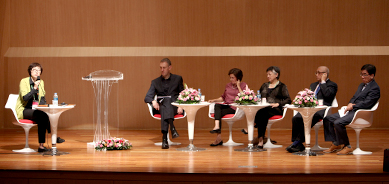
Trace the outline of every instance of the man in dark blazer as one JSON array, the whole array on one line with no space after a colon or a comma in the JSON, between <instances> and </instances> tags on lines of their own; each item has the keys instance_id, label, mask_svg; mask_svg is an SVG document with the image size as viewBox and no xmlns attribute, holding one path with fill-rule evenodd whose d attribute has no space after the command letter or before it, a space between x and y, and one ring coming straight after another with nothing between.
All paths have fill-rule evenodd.
<instances>
[{"instance_id":1,"label":"man in dark blazer","mask_svg":"<svg viewBox=\"0 0 389 184\"><path fill-rule=\"evenodd\" d=\"M323 105L331 106L332 102L336 95L338 87L337 84L329 79L329 71L328 67L324 66L320 66L315 73L317 82L312 83L310 86L310 90L314 91L315 95L317 99L323 99ZM303 119L300 113L297 113L292 119L292 144L285 149L289 152L296 152L303 151L305 148L303 144L305 142L304 127ZM325 112L325 108L315 113L312 120L312 128L319 120L323 119L323 117Z\"/></svg>"},{"instance_id":2,"label":"man in dark blazer","mask_svg":"<svg viewBox=\"0 0 389 184\"><path fill-rule=\"evenodd\" d=\"M322 151L325 153L331 153L340 149L342 150L336 153L339 155L343 155L352 154L353 150L349 142L346 129L346 125L350 124L354 116L355 112L359 109L371 109L378 101L380 97L380 88L374 79L376 71L376 66L369 64L365 64L367 65L362 66L360 75L362 79L363 83L360 84L356 92L349 102L348 106L345 110L345 114L342 118L338 113L328 116L324 120L324 129L325 141L333 141L331 146L328 150Z\"/></svg>"},{"instance_id":3,"label":"man in dark blazer","mask_svg":"<svg viewBox=\"0 0 389 184\"><path fill-rule=\"evenodd\" d=\"M160 61L161 76L153 80L144 100L147 104L148 103L152 104L154 114L161 114L161 131L163 135L162 142L162 149L168 149L169 147L167 140L167 136L169 125L173 139L179 136L175 128L173 123L175 115L184 113L183 112L182 108L178 108L170 103L175 102L178 97L180 92L184 89L182 76L171 74L170 71L172 67L171 62L168 58L165 58ZM155 95L157 95L157 99L154 99Z\"/></svg>"}]
</instances>

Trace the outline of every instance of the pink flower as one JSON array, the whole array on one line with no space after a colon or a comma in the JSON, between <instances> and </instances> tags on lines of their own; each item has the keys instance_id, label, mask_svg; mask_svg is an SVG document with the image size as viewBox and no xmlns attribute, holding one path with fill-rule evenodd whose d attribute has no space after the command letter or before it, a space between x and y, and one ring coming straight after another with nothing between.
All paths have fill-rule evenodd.
<instances>
[{"instance_id":1,"label":"pink flower","mask_svg":"<svg viewBox=\"0 0 389 184\"><path fill-rule=\"evenodd\" d=\"M310 102L313 102L313 99L310 99Z\"/></svg>"},{"instance_id":2,"label":"pink flower","mask_svg":"<svg viewBox=\"0 0 389 184\"><path fill-rule=\"evenodd\" d=\"M235 99L237 102L239 99L238 95Z\"/></svg>"},{"instance_id":3,"label":"pink flower","mask_svg":"<svg viewBox=\"0 0 389 184\"><path fill-rule=\"evenodd\" d=\"M318 104L318 101L315 101L316 104Z\"/></svg>"},{"instance_id":4,"label":"pink flower","mask_svg":"<svg viewBox=\"0 0 389 184\"><path fill-rule=\"evenodd\" d=\"M100 148L104 147L102 146L104 145L100 144Z\"/></svg>"},{"instance_id":5,"label":"pink flower","mask_svg":"<svg viewBox=\"0 0 389 184\"><path fill-rule=\"evenodd\" d=\"M187 101L187 98L184 98L183 101Z\"/></svg>"},{"instance_id":6,"label":"pink flower","mask_svg":"<svg viewBox=\"0 0 389 184\"><path fill-rule=\"evenodd\" d=\"M116 144L115 147L118 147L120 145Z\"/></svg>"},{"instance_id":7,"label":"pink flower","mask_svg":"<svg viewBox=\"0 0 389 184\"><path fill-rule=\"evenodd\" d=\"M299 101L299 104L302 104L302 101Z\"/></svg>"},{"instance_id":8,"label":"pink flower","mask_svg":"<svg viewBox=\"0 0 389 184\"><path fill-rule=\"evenodd\" d=\"M306 103L309 101L305 100L303 101Z\"/></svg>"},{"instance_id":9,"label":"pink flower","mask_svg":"<svg viewBox=\"0 0 389 184\"><path fill-rule=\"evenodd\" d=\"M251 96L250 95L249 100L252 100L254 98Z\"/></svg>"}]
</instances>

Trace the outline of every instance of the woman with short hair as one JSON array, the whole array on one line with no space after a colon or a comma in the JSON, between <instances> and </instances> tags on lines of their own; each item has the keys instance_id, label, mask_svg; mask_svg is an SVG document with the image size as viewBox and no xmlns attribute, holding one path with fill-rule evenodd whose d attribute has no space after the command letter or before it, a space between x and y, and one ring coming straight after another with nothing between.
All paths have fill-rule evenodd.
<instances>
[{"instance_id":1,"label":"woman with short hair","mask_svg":"<svg viewBox=\"0 0 389 184\"><path fill-rule=\"evenodd\" d=\"M233 103L235 98L240 91L241 93L243 88L244 89L247 84L245 82L241 82L241 81L243 77L243 73L240 69L236 68L232 68L228 73L228 74L230 81L231 82L226 85L224 92L219 98L210 100L208 102L212 103L217 102L224 102L222 103L216 103L214 108L215 110L214 114L215 120L215 124L213 130L210 131L210 133L217 133L217 135L216 140L210 145L212 146L216 146L224 144L221 138L221 118L226 115L229 114L235 114L236 109L237 108L229 105Z\"/></svg>"},{"instance_id":2,"label":"woman with short hair","mask_svg":"<svg viewBox=\"0 0 389 184\"><path fill-rule=\"evenodd\" d=\"M283 106L292 103L288 91L287 86L283 83L279 81L280 75L280 71L279 67L275 66L271 66L266 70L268 82L263 84L260 89L261 97L266 98L266 102L270 104L270 106L265 108L260 109L257 113L255 117L255 123L258 130L258 148L263 149L263 142L269 118L275 115L283 115Z\"/></svg>"}]
</instances>

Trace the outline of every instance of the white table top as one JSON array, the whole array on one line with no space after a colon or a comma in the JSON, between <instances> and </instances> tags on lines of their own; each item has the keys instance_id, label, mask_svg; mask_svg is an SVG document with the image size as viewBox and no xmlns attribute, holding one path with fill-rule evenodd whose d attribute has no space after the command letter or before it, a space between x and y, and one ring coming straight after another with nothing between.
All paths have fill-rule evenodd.
<instances>
[{"instance_id":1,"label":"white table top","mask_svg":"<svg viewBox=\"0 0 389 184\"><path fill-rule=\"evenodd\" d=\"M246 105L242 105L235 103L231 103L233 104L229 104L235 107L243 107L241 106L245 107L243 106L254 107L263 107L270 106L270 104L269 103L261 104L263 103L254 104Z\"/></svg>"},{"instance_id":2,"label":"white table top","mask_svg":"<svg viewBox=\"0 0 389 184\"><path fill-rule=\"evenodd\" d=\"M182 104L184 103L181 104L176 102L174 102L170 104L177 106L206 106L212 104L208 102L202 102L195 104Z\"/></svg>"},{"instance_id":3,"label":"white table top","mask_svg":"<svg viewBox=\"0 0 389 184\"><path fill-rule=\"evenodd\" d=\"M73 108L77 105L73 104L75 105L67 105L61 106L63 105L54 106L51 104L50 103L48 107L44 106L38 106L34 108L39 109L60 109Z\"/></svg>"}]
</instances>

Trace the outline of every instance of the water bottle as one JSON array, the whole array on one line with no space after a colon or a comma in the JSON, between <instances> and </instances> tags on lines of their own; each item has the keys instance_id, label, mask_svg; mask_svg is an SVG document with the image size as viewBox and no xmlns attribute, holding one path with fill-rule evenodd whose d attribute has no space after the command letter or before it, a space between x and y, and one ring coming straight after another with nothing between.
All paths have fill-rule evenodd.
<instances>
[{"instance_id":1,"label":"water bottle","mask_svg":"<svg viewBox=\"0 0 389 184\"><path fill-rule=\"evenodd\" d=\"M258 102L257 100L258 104L261 100L261 95L259 90L257 90L257 98Z\"/></svg>"},{"instance_id":2,"label":"water bottle","mask_svg":"<svg viewBox=\"0 0 389 184\"><path fill-rule=\"evenodd\" d=\"M54 106L58 106L58 97L57 93L54 93L53 100L53 104Z\"/></svg>"},{"instance_id":3,"label":"water bottle","mask_svg":"<svg viewBox=\"0 0 389 184\"><path fill-rule=\"evenodd\" d=\"M201 102L201 95L202 97L201 90L199 87L198 92L200 99Z\"/></svg>"}]
</instances>

